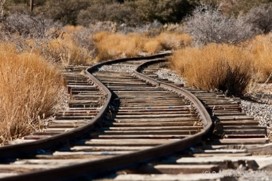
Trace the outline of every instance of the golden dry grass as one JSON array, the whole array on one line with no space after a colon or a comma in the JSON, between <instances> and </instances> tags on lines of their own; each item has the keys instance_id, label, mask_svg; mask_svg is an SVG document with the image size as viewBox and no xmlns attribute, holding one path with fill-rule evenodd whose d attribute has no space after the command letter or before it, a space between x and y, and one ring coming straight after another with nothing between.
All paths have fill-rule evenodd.
<instances>
[{"instance_id":1,"label":"golden dry grass","mask_svg":"<svg viewBox=\"0 0 272 181\"><path fill-rule=\"evenodd\" d=\"M154 39L150 38L151 39L146 39L146 40L143 46L143 50L141 51L148 52L150 54L155 54L153 53L159 52L163 50L163 47L161 43L158 39Z\"/></svg>"},{"instance_id":2,"label":"golden dry grass","mask_svg":"<svg viewBox=\"0 0 272 181\"><path fill-rule=\"evenodd\" d=\"M158 40L163 48L163 49L170 50L176 50L176 49L184 47L189 46L192 44L192 37L189 35L185 33L166 32L163 32L156 37L154 38Z\"/></svg>"},{"instance_id":3,"label":"golden dry grass","mask_svg":"<svg viewBox=\"0 0 272 181\"><path fill-rule=\"evenodd\" d=\"M252 40L248 42L245 48L249 50L249 52L252 56L254 64L254 69L255 77L258 82L263 82L267 80L268 78L272 73L272 33L271 33L267 35L261 35L257 36Z\"/></svg>"},{"instance_id":4,"label":"golden dry grass","mask_svg":"<svg viewBox=\"0 0 272 181\"><path fill-rule=\"evenodd\" d=\"M103 60L112 58L123 57L130 57L135 56L141 51L145 37L140 35L135 34L131 34L125 35L120 33L100 32L96 33L93 37L93 41L94 41L96 46L97 52L98 53L96 58L99 60Z\"/></svg>"},{"instance_id":5,"label":"golden dry grass","mask_svg":"<svg viewBox=\"0 0 272 181\"><path fill-rule=\"evenodd\" d=\"M204 90L217 89L228 91L229 94L240 95L244 93L252 82L264 82L267 80L271 79L272 73L272 33L266 35L260 35L240 45L210 44L201 48L189 48L181 49L175 52L170 61L173 69L174 69L187 80L188 85L196 87Z\"/></svg>"},{"instance_id":6,"label":"golden dry grass","mask_svg":"<svg viewBox=\"0 0 272 181\"><path fill-rule=\"evenodd\" d=\"M175 69L178 73L184 77L189 85L198 88L206 90L217 89L225 91L229 94L239 95L243 94L249 84L251 80L252 74L252 57L248 53L248 52L239 47L231 45L219 44L210 44L206 46L201 48L192 48L190 47L179 50L175 52L170 61L173 69Z\"/></svg>"},{"instance_id":7,"label":"golden dry grass","mask_svg":"<svg viewBox=\"0 0 272 181\"><path fill-rule=\"evenodd\" d=\"M59 90L63 87L63 81L58 71L51 65L44 61L44 59L38 55L29 53L16 53L15 46L1 43L0 46L0 113L0 143L27 134L32 130L39 126L39 118L47 116L50 112L52 108L58 101Z\"/></svg>"},{"instance_id":8,"label":"golden dry grass","mask_svg":"<svg viewBox=\"0 0 272 181\"><path fill-rule=\"evenodd\" d=\"M62 30L62 31L67 33L70 34L75 33L82 30L83 28L83 26L75 26L71 25L67 25L63 27Z\"/></svg>"},{"instance_id":9,"label":"golden dry grass","mask_svg":"<svg viewBox=\"0 0 272 181\"><path fill-rule=\"evenodd\" d=\"M191 37L186 34L181 34L169 32L164 32L154 37L150 37L144 34L136 33L123 34L119 33L104 32L100 32L93 35L93 40L95 43L97 51L97 60L102 60L114 58L125 57L129 57L136 56L141 53L153 54L165 50L171 50L179 48L190 45L192 41Z\"/></svg>"},{"instance_id":10,"label":"golden dry grass","mask_svg":"<svg viewBox=\"0 0 272 181\"><path fill-rule=\"evenodd\" d=\"M56 32L53 32L54 36L53 38L35 39L24 39L24 50L30 52L34 52L34 53L42 55L47 61L56 62L63 66L72 65L84 65L92 63L93 59L92 52L85 47L82 47L74 38L75 34L76 34L80 31L82 31L83 27L77 26L67 25L61 29ZM91 39L89 37L90 44L92 44Z\"/></svg>"},{"instance_id":11,"label":"golden dry grass","mask_svg":"<svg viewBox=\"0 0 272 181\"><path fill-rule=\"evenodd\" d=\"M87 64L91 62L92 57L90 57L89 52L85 49L79 46L67 35L65 37L61 37L48 41L46 45L43 47L45 50L46 54L48 54L48 57L53 57L54 61L59 62L63 65L65 66L70 65L74 65Z\"/></svg>"}]
</instances>

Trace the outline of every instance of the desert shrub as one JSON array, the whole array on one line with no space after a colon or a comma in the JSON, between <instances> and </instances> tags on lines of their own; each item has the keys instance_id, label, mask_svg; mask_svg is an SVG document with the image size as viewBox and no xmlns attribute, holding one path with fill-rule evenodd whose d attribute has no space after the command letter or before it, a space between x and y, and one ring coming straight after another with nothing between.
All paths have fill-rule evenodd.
<instances>
[{"instance_id":1,"label":"desert shrub","mask_svg":"<svg viewBox=\"0 0 272 181\"><path fill-rule=\"evenodd\" d=\"M78 26L69 26L64 27L57 32L54 33L57 35L53 36L51 34L51 38L45 38L41 39L29 38L23 40L22 45L23 43L23 48L21 48L23 51L32 52L42 55L46 60L52 63L56 63L65 66L69 65L88 64L92 60L94 48L93 43L90 36L87 31L86 28ZM16 42L16 46L18 47L18 42Z\"/></svg>"},{"instance_id":2,"label":"desert shrub","mask_svg":"<svg viewBox=\"0 0 272 181\"><path fill-rule=\"evenodd\" d=\"M61 27L61 25L60 24L49 19L46 19L42 17L38 16L33 16L25 14L19 14L15 13L10 15L5 18L3 22L3 26L1 27L2 31L7 33L10 34L16 34L23 37L42 38L48 36L47 32L52 28L56 28L54 29Z\"/></svg>"},{"instance_id":3,"label":"desert shrub","mask_svg":"<svg viewBox=\"0 0 272 181\"><path fill-rule=\"evenodd\" d=\"M0 17L1 21L4 16L4 6L6 2L6 0L2 0L1 2L0 0Z\"/></svg>"},{"instance_id":4,"label":"desert shrub","mask_svg":"<svg viewBox=\"0 0 272 181\"><path fill-rule=\"evenodd\" d=\"M159 40L160 43L164 50L173 50L187 46L191 45L192 41L192 37L190 35L183 33L166 32L162 32L156 37L155 38Z\"/></svg>"},{"instance_id":5,"label":"desert shrub","mask_svg":"<svg viewBox=\"0 0 272 181\"><path fill-rule=\"evenodd\" d=\"M132 33L142 33L148 36L154 36L160 34L164 29L164 25L158 21L152 21L154 22L142 23L136 26L132 26L127 24L116 24L116 32L125 33L123 34Z\"/></svg>"},{"instance_id":6,"label":"desert shrub","mask_svg":"<svg viewBox=\"0 0 272 181\"><path fill-rule=\"evenodd\" d=\"M256 80L256 81L261 82L263 82L267 80L272 73L272 47L272 35L271 33L267 35L259 35L257 36L252 40L247 43L247 47L246 47L252 56L253 57L254 67L254 72Z\"/></svg>"},{"instance_id":7,"label":"desert shrub","mask_svg":"<svg viewBox=\"0 0 272 181\"><path fill-rule=\"evenodd\" d=\"M152 36L147 39L145 43L144 41L144 51L146 51L149 53L156 53L163 50L174 50L188 46L190 46L192 41L192 39L190 35L184 33L166 32L161 32L161 33L155 36Z\"/></svg>"},{"instance_id":8,"label":"desert shrub","mask_svg":"<svg viewBox=\"0 0 272 181\"><path fill-rule=\"evenodd\" d=\"M173 23L175 24L171 23L166 23L168 24L164 24L162 30L163 28L163 31L171 32L180 33L184 33L184 28L183 24L179 23Z\"/></svg>"},{"instance_id":9,"label":"desert shrub","mask_svg":"<svg viewBox=\"0 0 272 181\"><path fill-rule=\"evenodd\" d=\"M268 3L270 4L263 4L257 7L252 8L245 16L245 21L250 24L252 24L255 29L255 31L260 31L263 33L267 33L271 32L272 28L272 3Z\"/></svg>"},{"instance_id":10,"label":"desert shrub","mask_svg":"<svg viewBox=\"0 0 272 181\"><path fill-rule=\"evenodd\" d=\"M3 8L4 14L8 14L19 13L27 14L29 13L28 9L29 10L27 2L24 0L25 1L19 0L5 0L4 5L3 3Z\"/></svg>"},{"instance_id":11,"label":"desert shrub","mask_svg":"<svg viewBox=\"0 0 272 181\"><path fill-rule=\"evenodd\" d=\"M120 33L101 32L94 34L93 39L96 48L97 56L97 60L101 60L120 57L127 57L136 56L141 53L145 53L150 54L157 53L163 50L170 50L179 48L190 45L191 39L189 35L185 34L181 34L169 32L163 32L158 35L154 36L149 36L144 33L130 33L126 34Z\"/></svg>"},{"instance_id":12,"label":"desert shrub","mask_svg":"<svg viewBox=\"0 0 272 181\"><path fill-rule=\"evenodd\" d=\"M71 65L75 65L88 64L93 59L90 55L88 50L84 48L77 45L74 40L69 37L60 38L54 39L48 41L41 47L42 55L48 60L50 60L54 62L60 63L64 66Z\"/></svg>"},{"instance_id":13,"label":"desert shrub","mask_svg":"<svg viewBox=\"0 0 272 181\"><path fill-rule=\"evenodd\" d=\"M259 1L253 0L237 0L233 1L226 0L222 1L221 1L219 5L222 10L229 14L234 15L238 15L242 13L246 13L251 9L255 7L259 6L264 3L268 3L271 0L257 0Z\"/></svg>"},{"instance_id":14,"label":"desert shrub","mask_svg":"<svg viewBox=\"0 0 272 181\"><path fill-rule=\"evenodd\" d=\"M64 24L73 24L73 25L77 23L77 17L80 11L85 9L89 6L91 2L87 0L47 0L45 4L43 12L47 15L46 16L56 21L59 21L63 23Z\"/></svg>"},{"instance_id":15,"label":"desert shrub","mask_svg":"<svg viewBox=\"0 0 272 181\"><path fill-rule=\"evenodd\" d=\"M97 59L99 60L103 60L111 58L124 57L129 57L137 55L141 51L145 37L140 36L142 35L132 34L124 35L126 34L117 33L102 32L95 34L93 37L97 51Z\"/></svg>"},{"instance_id":16,"label":"desert shrub","mask_svg":"<svg viewBox=\"0 0 272 181\"><path fill-rule=\"evenodd\" d=\"M140 21L136 14L132 12L136 11L131 8L131 7L124 4L115 3L109 4L101 3L97 3L92 5L88 8L86 10L82 10L79 14L77 18L77 23L78 23L85 26L91 23L94 23L100 21L112 21L120 24L125 23L131 25L135 25L140 24Z\"/></svg>"},{"instance_id":17,"label":"desert shrub","mask_svg":"<svg viewBox=\"0 0 272 181\"><path fill-rule=\"evenodd\" d=\"M80 10L87 8L89 6L90 2L89 0L76 0L78 1L72 0L34 0L34 8L32 12L30 12L30 1L28 0L6 0L4 7L5 13L6 14L22 13L25 14L40 15L45 16L56 21L60 21L65 24L67 23L72 24L76 23L76 18Z\"/></svg>"},{"instance_id":18,"label":"desert shrub","mask_svg":"<svg viewBox=\"0 0 272 181\"><path fill-rule=\"evenodd\" d=\"M80 24L86 26L91 22L98 21L115 21L119 23L123 23L133 25L139 25L142 23L152 22L156 20L162 23L168 23L170 22L175 23L179 22L191 14L196 6L204 4L219 8L224 14L233 15L237 16L242 12L246 13L250 9L265 3L271 2L271 0L216 0L132 0L66 0L35 0L34 11L30 14L39 15L46 15L46 17L62 22L65 24L74 24L72 25ZM4 11L8 14L21 13L29 13L29 0L6 0Z\"/></svg>"},{"instance_id":19,"label":"desert shrub","mask_svg":"<svg viewBox=\"0 0 272 181\"><path fill-rule=\"evenodd\" d=\"M128 2L127 4L135 8L135 12L142 22L151 22L155 20L156 20L162 23L171 22L178 22L182 20L182 18L183 18L189 14L190 14L194 7L192 3L189 2L191 1L185 0L158 0L160 1L154 0L136 0L132 2Z\"/></svg>"},{"instance_id":20,"label":"desert shrub","mask_svg":"<svg viewBox=\"0 0 272 181\"><path fill-rule=\"evenodd\" d=\"M95 57L95 46L93 41L92 40L93 31L91 29L87 28L83 27L85 28L82 28L76 32L72 34L72 38L76 45L77 45L82 48L87 50L89 53L91 57Z\"/></svg>"},{"instance_id":21,"label":"desert shrub","mask_svg":"<svg viewBox=\"0 0 272 181\"><path fill-rule=\"evenodd\" d=\"M194 48L190 47L183 49L179 50L175 52L170 61L173 69L174 69L186 79L188 85L198 88L206 90L212 90L216 89L221 90L225 92L229 95L241 95L244 93L252 78L252 60L247 51L243 51L240 47L229 45L210 44L206 46L201 48Z\"/></svg>"},{"instance_id":22,"label":"desert shrub","mask_svg":"<svg viewBox=\"0 0 272 181\"><path fill-rule=\"evenodd\" d=\"M147 39L144 44L143 46L143 50L144 52L148 52L152 54L156 53L157 52L161 52L159 51L163 50L163 46L162 46L160 41L157 39Z\"/></svg>"},{"instance_id":23,"label":"desert shrub","mask_svg":"<svg viewBox=\"0 0 272 181\"><path fill-rule=\"evenodd\" d=\"M245 13L247 12L254 7L261 5L261 4L271 2L270 0L257 0L259 1L253 0L190 0L190 4L191 3L195 4L195 6L204 5L212 6L212 7L220 9L221 12L228 15L234 15L236 16L240 14L241 13Z\"/></svg>"},{"instance_id":24,"label":"desert shrub","mask_svg":"<svg viewBox=\"0 0 272 181\"><path fill-rule=\"evenodd\" d=\"M30 12L30 1L28 0L6 0L5 5L5 9L7 13L7 14L20 13L29 14ZM43 6L44 5L46 1L42 0L34 0L34 6L35 14L38 14L44 9Z\"/></svg>"},{"instance_id":25,"label":"desert shrub","mask_svg":"<svg viewBox=\"0 0 272 181\"><path fill-rule=\"evenodd\" d=\"M125 1L122 3L117 3L114 1L109 2L101 1L102 2L96 1L90 5L87 9L81 11L78 15L77 22L82 25L86 26L87 24L99 21L112 21L116 22L120 24L124 23L133 26L138 26L144 23L152 22L156 20L162 23L169 22L178 22L192 11L193 5L188 2L190 1L184 0L159 0L161 1L153 0L136 0L134 1Z\"/></svg>"},{"instance_id":26,"label":"desert shrub","mask_svg":"<svg viewBox=\"0 0 272 181\"><path fill-rule=\"evenodd\" d=\"M29 133L30 131L39 127L39 122L40 118L45 117L51 114L52 108L58 101L59 91L63 86L62 79L59 72L51 65L46 62L41 56L35 54L25 53L17 54L14 45L0 43L0 48L0 116L0 142L6 141Z\"/></svg>"},{"instance_id":27,"label":"desert shrub","mask_svg":"<svg viewBox=\"0 0 272 181\"><path fill-rule=\"evenodd\" d=\"M109 32L115 32L117 31L117 27L118 27L117 23L109 21L100 21L98 22L97 22L89 24L88 29L94 33L106 31Z\"/></svg>"},{"instance_id":28,"label":"desert shrub","mask_svg":"<svg viewBox=\"0 0 272 181\"><path fill-rule=\"evenodd\" d=\"M26 37L16 35L16 33L10 33L8 32L0 33L0 37L3 42L3 40L13 42L16 46L17 51L24 52L34 52L41 55L48 61L52 63L56 63L64 65L64 66L69 65L87 64L91 61L94 56L94 50L95 50L93 42L91 38L91 31L85 27L77 26L66 26L62 28L57 28L53 27L46 31L42 37L34 37L25 35Z\"/></svg>"},{"instance_id":29,"label":"desert shrub","mask_svg":"<svg viewBox=\"0 0 272 181\"><path fill-rule=\"evenodd\" d=\"M196 9L191 17L189 17L185 23L185 30L193 36L194 40L197 44L220 43L238 43L247 39L251 38L254 34L254 32L251 25L247 24L240 18L236 19L233 17L228 17L224 15L217 10L207 6L201 6Z\"/></svg>"}]
</instances>

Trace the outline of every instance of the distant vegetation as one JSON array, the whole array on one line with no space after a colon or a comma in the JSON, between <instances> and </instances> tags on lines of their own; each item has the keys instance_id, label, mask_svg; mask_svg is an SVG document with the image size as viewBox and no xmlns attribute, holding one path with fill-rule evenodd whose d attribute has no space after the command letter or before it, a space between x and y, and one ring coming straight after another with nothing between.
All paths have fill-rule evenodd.
<instances>
[{"instance_id":1,"label":"distant vegetation","mask_svg":"<svg viewBox=\"0 0 272 181\"><path fill-rule=\"evenodd\" d=\"M38 128L37 124L41 117L46 117L52 113L52 108L57 104L59 99L56 99L63 84L56 67L61 67L69 65L89 64L114 58L152 54L166 50L173 50L174 53L170 60L173 69L187 80L187 85L206 90L216 89L224 91L229 95L236 95L241 96L248 91L252 84L258 82L265 82L272 74L272 34L272 0L266 0L31 0L1 0L0 5L0 81L0 139L0 143L26 134Z\"/></svg>"},{"instance_id":2,"label":"distant vegetation","mask_svg":"<svg viewBox=\"0 0 272 181\"><path fill-rule=\"evenodd\" d=\"M162 23L171 22L178 22L189 13L190 13L194 6L194 3L189 0L157 0L34 0L34 8L32 14L37 15L43 14L48 18L67 24L74 24L87 25L99 21L111 21L133 25L138 25L156 20ZM5 5L6 13L12 13L16 12L25 13L29 13L29 0L7 0Z\"/></svg>"},{"instance_id":3,"label":"distant vegetation","mask_svg":"<svg viewBox=\"0 0 272 181\"><path fill-rule=\"evenodd\" d=\"M87 26L90 23L101 21L111 21L133 25L140 25L144 23L151 22L156 20L162 23L177 23L184 19L185 17L190 15L195 8L203 4L218 8L226 15L233 15L237 16L241 13L247 13L249 10L262 4L271 2L271 0L33 0L34 3L32 15L43 15L48 18L57 21L59 21L65 24L71 24L75 25L78 24ZM30 13L30 0L6 0L6 3L4 4L5 14L22 13Z\"/></svg>"}]
</instances>

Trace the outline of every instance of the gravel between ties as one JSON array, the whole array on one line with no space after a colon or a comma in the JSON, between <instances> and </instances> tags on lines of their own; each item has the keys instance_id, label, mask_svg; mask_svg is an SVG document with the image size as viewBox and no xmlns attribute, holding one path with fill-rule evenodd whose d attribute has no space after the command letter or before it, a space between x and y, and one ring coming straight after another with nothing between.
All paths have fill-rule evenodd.
<instances>
[{"instance_id":1,"label":"gravel between ties","mask_svg":"<svg viewBox=\"0 0 272 181\"><path fill-rule=\"evenodd\" d=\"M105 65L100 68L99 67L99 71L106 71L119 72L123 72L132 73L135 69L136 71L137 65L132 65L120 64L116 64L114 65Z\"/></svg>"},{"instance_id":2,"label":"gravel between ties","mask_svg":"<svg viewBox=\"0 0 272 181\"><path fill-rule=\"evenodd\" d=\"M163 79L168 79L170 81L176 83L174 84L178 84L185 85L186 83L186 82L183 78L179 76L174 72L172 70L165 68L163 68L154 73L160 78Z\"/></svg>"},{"instance_id":3,"label":"gravel between ties","mask_svg":"<svg viewBox=\"0 0 272 181\"><path fill-rule=\"evenodd\" d=\"M254 119L259 120L259 124L262 126L271 126L272 116L272 105L259 103L255 103L248 101L241 101L241 106L243 110L244 111L249 115L254 117Z\"/></svg>"}]
</instances>

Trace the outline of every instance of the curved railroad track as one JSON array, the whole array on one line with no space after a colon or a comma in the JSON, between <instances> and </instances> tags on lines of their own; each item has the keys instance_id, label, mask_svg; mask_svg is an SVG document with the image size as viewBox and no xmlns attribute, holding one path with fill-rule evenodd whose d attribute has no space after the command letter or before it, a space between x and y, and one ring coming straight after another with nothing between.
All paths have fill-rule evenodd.
<instances>
[{"instance_id":1,"label":"curved railroad track","mask_svg":"<svg viewBox=\"0 0 272 181\"><path fill-rule=\"evenodd\" d=\"M182 86L185 90L189 91L197 97L203 104L209 112L213 120L214 124L213 134L211 134L201 143L193 146L181 153L174 154L160 161L150 162L135 169L131 169L123 170L102 180L178 180L235 180L246 175L252 174L254 170L257 171L264 168L272 162L270 155L261 155L272 146L263 147L268 141L266 127L258 126L258 121L242 112L239 103L239 99L227 97L222 93L218 92L210 92L197 90L177 84L175 86ZM157 70L168 67L168 63L163 59L149 61L141 65L138 70L147 76L157 80L156 83L160 84L164 83L174 85L173 79L161 78ZM259 177L253 177L257 180L263 179Z\"/></svg>"},{"instance_id":2,"label":"curved railroad track","mask_svg":"<svg viewBox=\"0 0 272 181\"><path fill-rule=\"evenodd\" d=\"M64 74L67 78L68 87L71 98L68 109L57 114L55 119L48 123L46 128L25 137L22 143L0 147L0 174L1 180L66 180L92 179L124 169L136 169L145 164L185 150L202 141L211 131L212 123L210 116L201 102L190 92L176 86L157 81L140 73L141 65L146 62L164 59L170 54L166 53L148 57L122 59L101 63L89 68L83 73L84 67L74 68L68 68ZM120 71L115 71L104 69L108 66L130 66L138 69L128 73L120 67Z\"/></svg>"}]
</instances>

